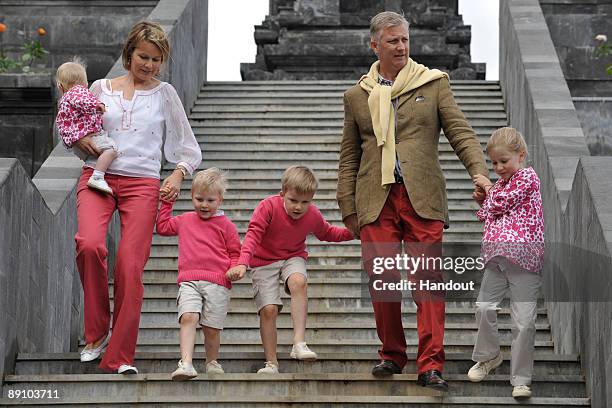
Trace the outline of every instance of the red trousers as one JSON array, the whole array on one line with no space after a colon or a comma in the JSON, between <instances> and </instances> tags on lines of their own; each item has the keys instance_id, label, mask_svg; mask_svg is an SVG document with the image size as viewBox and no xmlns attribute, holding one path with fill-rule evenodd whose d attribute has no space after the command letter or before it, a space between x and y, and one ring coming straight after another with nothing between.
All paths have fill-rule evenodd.
<instances>
[{"instance_id":1,"label":"red trousers","mask_svg":"<svg viewBox=\"0 0 612 408\"><path fill-rule=\"evenodd\" d=\"M100 368L109 371L115 371L123 364L133 365L140 320L140 315L144 291L142 280L143 269L149 257L154 225L157 213L160 182L156 178L138 178L106 174L105 179L114 192L114 196L88 188L86 183L94 170L85 167L79 181L77 192L77 206L78 228L76 236L76 260L84 292L84 309L85 339L87 343L94 342L106 336L110 327L110 308L108 282L106 235L108 224L115 210L119 211L121 232L114 270L114 300L112 334L108 347L100 363Z\"/></svg>"},{"instance_id":2,"label":"red trousers","mask_svg":"<svg viewBox=\"0 0 612 408\"><path fill-rule=\"evenodd\" d=\"M377 220L361 228L362 255L366 271L372 280L381 277L386 281L399 281L401 274L396 268L381 274L374 273L374 257L394 258L402 252L402 241L404 245L404 253L413 257L439 257L442 253L441 249L443 222L421 218L413 209L404 184L392 184L388 198ZM445 358L443 345L445 313L444 293L418 290L418 280L426 280L443 282L442 271L422 268L412 275L407 271L407 279L417 284L416 289L411 292L417 307L417 332L418 336L417 369L419 374L429 370L438 370L442 372ZM401 292L384 293L376 292L370 284L370 289L378 335L382 343L379 353L381 360L393 360L402 369L407 363L406 348L406 341L402 322L401 301Z\"/></svg>"}]
</instances>

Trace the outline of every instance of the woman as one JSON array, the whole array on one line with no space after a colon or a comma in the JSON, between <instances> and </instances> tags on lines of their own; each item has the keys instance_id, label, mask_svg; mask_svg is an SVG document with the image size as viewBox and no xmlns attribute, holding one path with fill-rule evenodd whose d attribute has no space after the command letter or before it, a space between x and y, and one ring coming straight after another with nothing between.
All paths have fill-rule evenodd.
<instances>
[{"instance_id":1,"label":"woman","mask_svg":"<svg viewBox=\"0 0 612 408\"><path fill-rule=\"evenodd\" d=\"M84 291L85 337L87 345L81 353L81 361L94 361L107 348L99 366L102 370L126 374L137 374L134 359L144 289L142 282L143 270L149 256L154 224L157 212L159 191L164 199L177 198L184 175L193 173L201 161L201 152L176 91L171 85L156 79L162 65L169 58L170 48L166 34L160 25L149 22L139 22L132 29L122 50L122 61L127 74L116 78L97 80L90 89L105 104L104 127L115 142L121 154L108 169L105 178L115 195L106 194L87 188L87 181L93 172L99 152L88 135L75 144L90 155L86 161L77 189L77 206L78 228L76 236L76 259ZM110 330L110 311L105 241L108 223L115 210L119 212L121 223L121 235L114 271L114 303L112 336ZM160 191L159 184L162 145L167 160L176 164L176 169L164 181Z\"/></svg>"}]
</instances>

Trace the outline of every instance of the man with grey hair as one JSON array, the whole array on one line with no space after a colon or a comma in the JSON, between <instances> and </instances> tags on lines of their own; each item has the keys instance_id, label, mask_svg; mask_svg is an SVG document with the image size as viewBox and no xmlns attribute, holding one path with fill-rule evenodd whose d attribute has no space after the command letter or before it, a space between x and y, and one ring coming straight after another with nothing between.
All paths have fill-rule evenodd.
<instances>
[{"instance_id":1,"label":"man with grey hair","mask_svg":"<svg viewBox=\"0 0 612 408\"><path fill-rule=\"evenodd\" d=\"M370 277L370 291L379 339L383 342L379 354L382 361L371 370L374 376L385 376L400 373L407 362L405 337L402 323L401 292L374 283L397 283L401 276L397 266L381 272L374 267L378 260L394 258L403 251L414 258L424 255L430 257L441 256L442 231L448 222L445 182L438 156L439 133L442 128L451 145L471 176L478 174L488 175L484 157L479 141L455 102L446 73L425 67L409 58L409 42L408 23L403 16L393 12L381 12L371 19L371 47L378 58L368 73L344 94L344 108L345 116L338 177L337 198L345 225L361 239L364 268ZM417 356L418 384L445 391L448 386L442 375L445 357L443 345L445 308L443 292L419 290L419 282L443 282L441 271L418 268L410 272L409 279L416 284L412 295L417 307L417 328L419 341Z\"/></svg>"}]
</instances>

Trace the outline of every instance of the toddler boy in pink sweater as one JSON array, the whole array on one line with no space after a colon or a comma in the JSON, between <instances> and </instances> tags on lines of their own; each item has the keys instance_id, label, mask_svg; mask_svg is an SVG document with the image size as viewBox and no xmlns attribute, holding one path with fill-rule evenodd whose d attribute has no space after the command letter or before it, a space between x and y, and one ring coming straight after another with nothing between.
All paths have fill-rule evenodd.
<instances>
[{"instance_id":1,"label":"toddler boy in pink sweater","mask_svg":"<svg viewBox=\"0 0 612 408\"><path fill-rule=\"evenodd\" d=\"M178 317L180 325L180 345L181 359L178 363L178 367L172 374L172 380L177 381L192 379L198 375L192 364L197 325L203 326L203 330L206 356L206 373L224 373L223 368L217 361L220 344L220 335L229 307L231 283L226 276L226 271L237 264L240 251L240 240L236 227L219 209L227 184L225 176L218 168L210 168L196 174L192 183L192 202L195 210L172 218L172 202L162 201L156 225L157 234L164 236L178 236L179 253L178 262Z\"/></svg>"},{"instance_id":2,"label":"toddler boy in pink sweater","mask_svg":"<svg viewBox=\"0 0 612 408\"><path fill-rule=\"evenodd\" d=\"M255 301L260 318L260 331L266 359L265 367L260 369L258 373L277 374L279 366L276 353L277 343L276 319L283 306L279 288L279 278L284 285L285 292L291 296L291 312L294 328L293 346L290 356L295 359L306 360L314 360L318 356L309 349L305 342L305 332L307 313L307 307L306 238L312 232L320 241L339 242L355 239L348 229L331 225L325 221L317 207L311 203L319 183L310 169L304 166L292 166L285 171L282 178L282 189L280 194L269 197L259 203L251 218L237 265L228 271L227 275L230 280L238 280L244 276L248 267L252 269L252 279Z\"/></svg>"}]
</instances>

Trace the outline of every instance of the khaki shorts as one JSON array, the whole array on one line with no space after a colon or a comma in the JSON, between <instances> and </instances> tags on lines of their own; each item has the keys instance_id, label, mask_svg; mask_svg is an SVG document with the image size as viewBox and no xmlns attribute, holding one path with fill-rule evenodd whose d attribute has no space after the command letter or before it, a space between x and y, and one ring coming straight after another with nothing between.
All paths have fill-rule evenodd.
<instances>
[{"instance_id":1,"label":"khaki shorts","mask_svg":"<svg viewBox=\"0 0 612 408\"><path fill-rule=\"evenodd\" d=\"M99 150L104 151L110 149L117 151L117 147L116 143L113 139L109 137L107 131L103 130L92 136L92 141ZM73 146L72 149L74 154L82 160L86 161L88 154L83 151L76 146Z\"/></svg>"},{"instance_id":2,"label":"khaki shorts","mask_svg":"<svg viewBox=\"0 0 612 408\"><path fill-rule=\"evenodd\" d=\"M180 283L177 299L178 311L178 322L184 313L197 313L201 316L199 321L200 325L222 330L228 312L230 299L230 290L223 286L206 281L188 281Z\"/></svg>"},{"instance_id":3,"label":"khaki shorts","mask_svg":"<svg viewBox=\"0 0 612 408\"><path fill-rule=\"evenodd\" d=\"M291 274L297 273L301 274L307 279L306 262L302 257L294 257L287 260L274 262L274 263L260 267L252 268L252 280L254 297L258 313L265 306L271 304L279 305L279 312L283 306L279 286L279 279L283 282L286 294L291 294L287 285L287 281Z\"/></svg>"}]
</instances>

